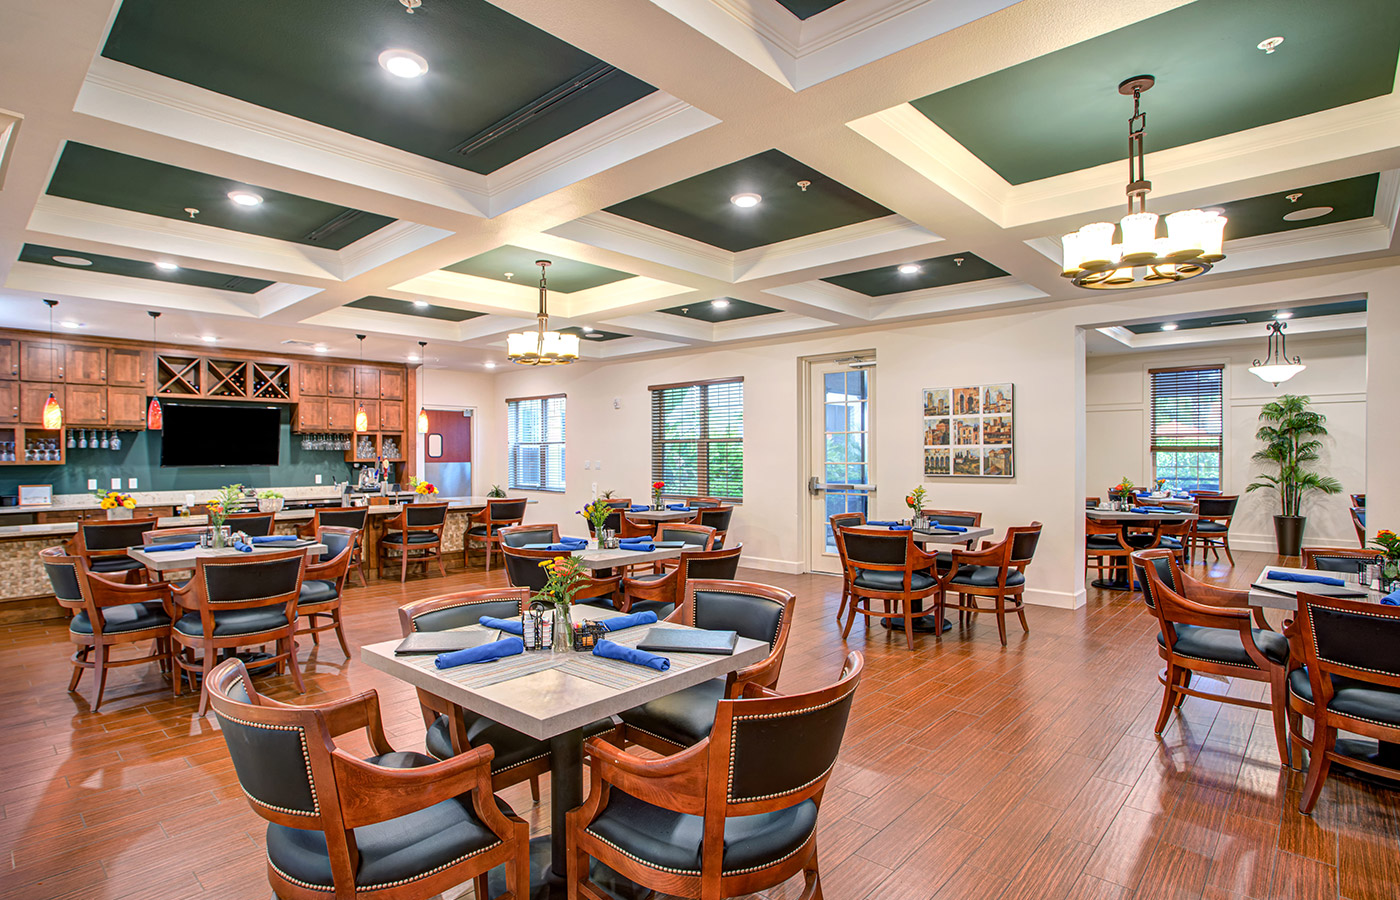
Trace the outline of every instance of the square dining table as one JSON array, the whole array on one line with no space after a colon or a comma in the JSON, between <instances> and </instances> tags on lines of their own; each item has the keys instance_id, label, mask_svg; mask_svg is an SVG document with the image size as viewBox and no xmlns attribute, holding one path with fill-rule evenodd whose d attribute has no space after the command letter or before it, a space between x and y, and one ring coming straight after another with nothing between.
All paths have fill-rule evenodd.
<instances>
[{"instance_id":1,"label":"square dining table","mask_svg":"<svg viewBox=\"0 0 1400 900\"><path fill-rule=\"evenodd\" d=\"M955 531L935 529L929 530L911 529L914 542L922 545L931 544L951 544L960 545L989 536L994 533L994 528L968 526L965 531ZM932 613L916 618L910 628L917 633L941 633L951 630L953 624L946 616L940 623ZM881 619L882 626L891 629L898 627L895 621L890 619ZM922 600L915 600L913 608L917 611L922 611Z\"/></svg>"},{"instance_id":2,"label":"square dining table","mask_svg":"<svg viewBox=\"0 0 1400 900\"><path fill-rule=\"evenodd\" d=\"M635 520L657 522L670 522L693 519L698 513L701 508L692 508L687 510L657 510L637 511L621 510L627 517Z\"/></svg>"},{"instance_id":3,"label":"square dining table","mask_svg":"<svg viewBox=\"0 0 1400 900\"><path fill-rule=\"evenodd\" d=\"M535 738L548 741L551 754L551 834L531 841L531 897L563 897L567 862L565 813L582 803L582 768L583 728L590 723L759 662L770 652L767 643L739 637L732 656L668 652L670 668L664 671L575 651L532 651L485 663L438 670L433 655L395 656L398 639L362 646L361 659L368 665L445 700ZM660 622L608 633L607 640L634 647L654 628L695 630L676 623ZM609 609L574 607L574 617L598 621L622 614ZM478 624L460 630L489 630Z\"/></svg>"},{"instance_id":4,"label":"square dining table","mask_svg":"<svg viewBox=\"0 0 1400 900\"><path fill-rule=\"evenodd\" d=\"M254 556L261 552L272 552L303 547L308 555L320 556L327 552L327 546L322 543L276 542L265 544L254 544L252 552L246 553L230 547L221 549L196 547L182 550L147 552L140 547L129 548L127 555L155 572L193 570L196 566L196 560L212 558Z\"/></svg>"},{"instance_id":5,"label":"square dining table","mask_svg":"<svg viewBox=\"0 0 1400 900\"><path fill-rule=\"evenodd\" d=\"M1199 519L1198 515L1187 510L1175 509L1159 512L1133 512L1129 510L1114 510L1090 506L1086 511L1086 517L1092 520L1116 524L1120 529L1136 525L1150 525L1156 523L1170 523ZM1096 579L1091 584L1096 587L1120 591L1130 591L1136 588L1130 575L1131 565L1126 562L1114 568L1114 577L1110 579Z\"/></svg>"}]
</instances>

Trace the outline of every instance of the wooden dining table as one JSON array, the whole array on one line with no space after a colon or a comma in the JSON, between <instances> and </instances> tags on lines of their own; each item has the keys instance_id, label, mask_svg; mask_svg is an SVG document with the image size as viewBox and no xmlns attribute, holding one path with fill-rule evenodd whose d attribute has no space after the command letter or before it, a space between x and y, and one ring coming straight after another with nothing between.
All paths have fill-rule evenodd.
<instances>
[{"instance_id":1,"label":"wooden dining table","mask_svg":"<svg viewBox=\"0 0 1400 900\"><path fill-rule=\"evenodd\" d=\"M548 740L551 756L551 834L531 840L531 897L564 898L567 863L565 813L583 803L582 765L583 729L588 724L761 661L770 651L766 643L741 637L732 656L669 652L670 669L664 671L575 651L533 651L480 664L437 670L433 656L395 656L396 639L361 647L364 663L429 693L537 739ZM654 629L696 630L680 624L661 622L608 633L607 640L634 647ZM585 614L589 619L602 620L622 614L615 611L590 607ZM493 873L492 897L505 888L500 871ZM635 887L624 881L616 883L620 893L632 895ZM490 631L481 625L473 625L461 630Z\"/></svg>"},{"instance_id":2,"label":"wooden dining table","mask_svg":"<svg viewBox=\"0 0 1400 900\"><path fill-rule=\"evenodd\" d=\"M692 508L688 510L674 510L666 509L660 510L630 511L622 508L621 512L629 518L640 521L661 522L673 522L694 519L700 511L700 508Z\"/></svg>"},{"instance_id":3,"label":"wooden dining table","mask_svg":"<svg viewBox=\"0 0 1400 900\"><path fill-rule=\"evenodd\" d=\"M959 545L970 543L993 534L995 530L989 527L968 526L965 531L956 531L937 529L925 530L911 529L913 540L920 545L932 544ZM940 624L933 614L927 614L915 619L910 627L917 633L941 633L952 629L952 622L945 617ZM886 628L903 627L891 619L881 619L882 626ZM922 600L915 600L913 609L917 612L922 611Z\"/></svg>"},{"instance_id":4,"label":"wooden dining table","mask_svg":"<svg viewBox=\"0 0 1400 900\"><path fill-rule=\"evenodd\" d=\"M1184 521L1193 521L1199 518L1197 514L1184 510L1173 510L1165 512L1133 512L1129 510L1114 510L1103 508L1091 507L1086 509L1086 515L1090 520L1107 522L1117 525L1120 531L1135 525L1148 525L1158 523L1174 523ZM1136 588L1130 574L1131 567L1126 559L1119 565L1113 567L1114 576L1110 579L1097 579L1091 582L1092 586L1118 591L1130 591Z\"/></svg>"},{"instance_id":5,"label":"wooden dining table","mask_svg":"<svg viewBox=\"0 0 1400 900\"><path fill-rule=\"evenodd\" d=\"M181 550L148 552L140 547L129 548L127 555L145 565L148 569L159 572L195 569L197 559L252 556L260 553L273 552L303 547L308 555L320 556L327 552L326 544L313 541L305 543L288 541L252 545L253 550L247 553L230 547L220 549L195 547Z\"/></svg>"}]
</instances>

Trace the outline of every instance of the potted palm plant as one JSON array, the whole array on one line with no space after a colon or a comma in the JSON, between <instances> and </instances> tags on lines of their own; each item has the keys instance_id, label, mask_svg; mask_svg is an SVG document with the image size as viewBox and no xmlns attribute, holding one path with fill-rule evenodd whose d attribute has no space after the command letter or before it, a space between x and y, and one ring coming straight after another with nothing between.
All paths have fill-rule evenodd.
<instances>
[{"instance_id":1,"label":"potted palm plant","mask_svg":"<svg viewBox=\"0 0 1400 900\"><path fill-rule=\"evenodd\" d=\"M1255 437L1265 445L1253 455L1253 459L1276 469L1276 473L1263 473L1246 490L1267 489L1278 491L1282 513L1274 516L1278 554L1285 556L1299 556L1307 518L1301 514L1302 500L1311 492L1337 495L1343 488L1337 479L1309 470L1309 464L1317 461L1322 444L1320 439L1328 434L1325 416L1309 408L1310 398L1306 396L1284 395L1262 407L1259 416L1260 425Z\"/></svg>"}]
</instances>

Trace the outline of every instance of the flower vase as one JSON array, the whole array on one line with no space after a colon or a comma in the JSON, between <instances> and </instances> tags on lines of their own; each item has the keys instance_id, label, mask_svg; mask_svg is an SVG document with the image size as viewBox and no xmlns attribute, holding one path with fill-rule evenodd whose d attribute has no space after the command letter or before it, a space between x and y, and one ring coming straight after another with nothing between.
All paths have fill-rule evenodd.
<instances>
[{"instance_id":1,"label":"flower vase","mask_svg":"<svg viewBox=\"0 0 1400 900\"><path fill-rule=\"evenodd\" d=\"M225 527L221 525L213 525L210 530L210 542L209 546L214 549L224 549L227 543Z\"/></svg>"},{"instance_id":2,"label":"flower vase","mask_svg":"<svg viewBox=\"0 0 1400 900\"><path fill-rule=\"evenodd\" d=\"M570 603L556 603L552 633L552 650L557 652L568 651L572 649L572 639L573 631L570 613Z\"/></svg>"},{"instance_id":3,"label":"flower vase","mask_svg":"<svg viewBox=\"0 0 1400 900\"><path fill-rule=\"evenodd\" d=\"M133 518L133 510L123 507L117 507L106 510L106 516L108 520L121 520Z\"/></svg>"},{"instance_id":4,"label":"flower vase","mask_svg":"<svg viewBox=\"0 0 1400 900\"><path fill-rule=\"evenodd\" d=\"M1382 564L1380 578L1380 589L1382 593L1388 594L1400 588L1400 560L1387 560Z\"/></svg>"}]
</instances>

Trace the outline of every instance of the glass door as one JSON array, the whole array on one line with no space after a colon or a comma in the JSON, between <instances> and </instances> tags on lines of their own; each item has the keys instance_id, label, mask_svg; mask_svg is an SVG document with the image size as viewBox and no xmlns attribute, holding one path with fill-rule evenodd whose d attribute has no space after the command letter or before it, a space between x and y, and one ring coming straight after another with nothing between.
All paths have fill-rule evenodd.
<instances>
[{"instance_id":1,"label":"glass door","mask_svg":"<svg viewBox=\"0 0 1400 900\"><path fill-rule=\"evenodd\" d=\"M871 495L875 489L871 461L873 457L871 435L874 368L855 368L835 361L812 364L809 368L811 407L809 417L809 493L811 506L810 567L813 572L839 574L841 569L829 516L842 512L869 513Z\"/></svg>"}]
</instances>

